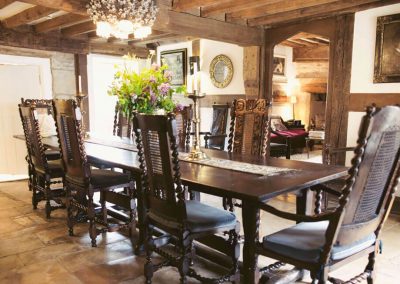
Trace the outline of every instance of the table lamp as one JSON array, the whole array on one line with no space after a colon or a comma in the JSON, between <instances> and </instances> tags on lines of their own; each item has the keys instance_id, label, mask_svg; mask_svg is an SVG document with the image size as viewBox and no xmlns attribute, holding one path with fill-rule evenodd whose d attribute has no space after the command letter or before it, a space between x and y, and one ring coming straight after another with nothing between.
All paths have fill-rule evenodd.
<instances>
[{"instance_id":1,"label":"table lamp","mask_svg":"<svg viewBox=\"0 0 400 284\"><path fill-rule=\"evenodd\" d=\"M293 96L290 96L290 102L292 105L293 120L295 120L295 111L294 106L297 102L297 97L295 95L291 95Z\"/></svg>"}]
</instances>

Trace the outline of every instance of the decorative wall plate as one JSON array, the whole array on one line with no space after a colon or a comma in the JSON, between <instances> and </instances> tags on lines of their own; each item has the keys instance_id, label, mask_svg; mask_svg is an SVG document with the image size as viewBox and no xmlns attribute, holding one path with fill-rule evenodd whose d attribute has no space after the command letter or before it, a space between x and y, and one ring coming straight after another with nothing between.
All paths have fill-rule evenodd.
<instances>
[{"instance_id":1,"label":"decorative wall plate","mask_svg":"<svg viewBox=\"0 0 400 284\"><path fill-rule=\"evenodd\" d=\"M224 88L229 85L232 79L234 70L232 62L228 56L224 55L217 55L212 61L210 65L210 77L214 85L219 88Z\"/></svg>"}]
</instances>

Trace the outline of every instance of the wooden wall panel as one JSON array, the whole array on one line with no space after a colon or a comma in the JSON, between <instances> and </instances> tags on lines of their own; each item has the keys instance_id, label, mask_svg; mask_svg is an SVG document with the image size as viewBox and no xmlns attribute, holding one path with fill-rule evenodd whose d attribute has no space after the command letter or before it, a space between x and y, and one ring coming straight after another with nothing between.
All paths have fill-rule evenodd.
<instances>
[{"instance_id":1,"label":"wooden wall panel","mask_svg":"<svg viewBox=\"0 0 400 284\"><path fill-rule=\"evenodd\" d=\"M352 93L350 96L350 100L348 110L351 111L360 112L365 111L366 107L374 103L379 107L382 107L388 105L396 104L400 104L400 93Z\"/></svg>"}]
</instances>

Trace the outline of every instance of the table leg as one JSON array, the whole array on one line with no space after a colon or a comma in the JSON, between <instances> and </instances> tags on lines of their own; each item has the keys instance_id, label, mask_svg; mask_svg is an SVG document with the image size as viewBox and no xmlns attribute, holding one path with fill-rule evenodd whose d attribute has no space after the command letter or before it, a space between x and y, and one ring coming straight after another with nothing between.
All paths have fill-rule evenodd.
<instances>
[{"instance_id":1,"label":"table leg","mask_svg":"<svg viewBox=\"0 0 400 284\"><path fill-rule=\"evenodd\" d=\"M255 204L242 200L242 219L245 237L243 251L243 268L242 273L244 278L243 283L249 284L252 283L258 283L260 275L258 267L258 256L256 253L256 244L259 240L259 231L260 215L260 211Z\"/></svg>"}]
</instances>

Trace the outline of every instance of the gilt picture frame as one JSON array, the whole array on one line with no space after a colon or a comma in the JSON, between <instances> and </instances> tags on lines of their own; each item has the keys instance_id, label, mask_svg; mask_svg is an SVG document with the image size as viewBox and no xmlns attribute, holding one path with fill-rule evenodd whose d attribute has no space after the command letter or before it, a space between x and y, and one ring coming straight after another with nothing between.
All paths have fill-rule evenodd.
<instances>
[{"instance_id":1,"label":"gilt picture frame","mask_svg":"<svg viewBox=\"0 0 400 284\"><path fill-rule=\"evenodd\" d=\"M394 14L392 15L383 16L377 18L376 45L375 51L374 74L373 83L389 83L400 82L400 14Z\"/></svg>"},{"instance_id":2,"label":"gilt picture frame","mask_svg":"<svg viewBox=\"0 0 400 284\"><path fill-rule=\"evenodd\" d=\"M168 64L169 70L173 72L173 74L171 82L171 86L179 86L186 85L187 75L187 48L182 49L163 51L160 53L161 65Z\"/></svg>"}]
</instances>

